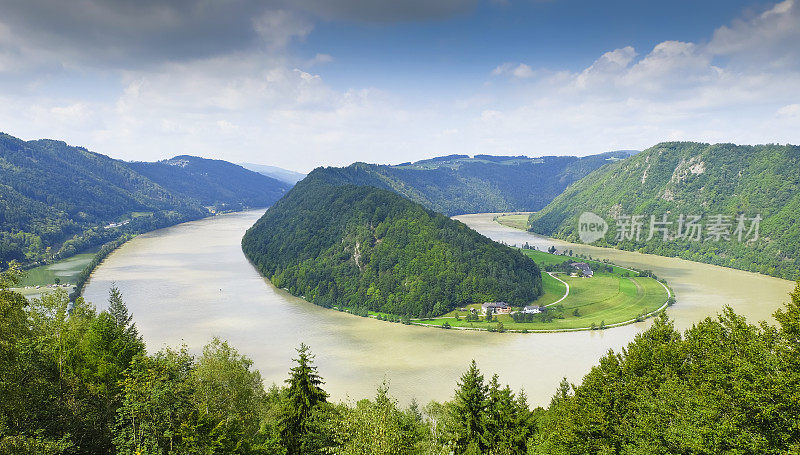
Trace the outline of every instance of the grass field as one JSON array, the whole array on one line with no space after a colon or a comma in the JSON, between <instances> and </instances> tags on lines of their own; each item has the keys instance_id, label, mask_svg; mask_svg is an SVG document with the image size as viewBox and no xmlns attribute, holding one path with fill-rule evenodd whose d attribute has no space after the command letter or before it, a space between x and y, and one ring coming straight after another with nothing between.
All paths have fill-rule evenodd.
<instances>
[{"instance_id":1,"label":"grass field","mask_svg":"<svg viewBox=\"0 0 800 455\"><path fill-rule=\"evenodd\" d=\"M587 262L594 271L594 276L590 278L573 277L563 273L556 273L557 277L568 284L570 288L569 295L556 305L549 307L551 314L556 316L549 322L540 321L523 323L516 323L510 315L497 315L496 319L503 324L504 330L559 330L591 327L593 323L597 327L628 321L657 310L667 301L668 293L662 284L652 278L635 276L630 270L613 266L611 271L600 269L609 265L596 262L556 255L534 250L521 250L542 268L544 294L535 303L542 306L558 301L566 293L566 286L544 271L545 265L556 265L568 260ZM482 319L478 322L468 322L464 319L468 313L464 311L453 311L440 318L418 321L425 324L441 325L446 322L454 327L466 327L484 329L498 326L495 322L487 323ZM480 304L469 305L479 310Z\"/></svg>"},{"instance_id":2,"label":"grass field","mask_svg":"<svg viewBox=\"0 0 800 455\"><path fill-rule=\"evenodd\" d=\"M26 271L21 286L43 286L53 284L57 276L62 284L75 282L78 275L92 259L95 255L95 252L78 254L52 264L37 267Z\"/></svg>"},{"instance_id":3,"label":"grass field","mask_svg":"<svg viewBox=\"0 0 800 455\"><path fill-rule=\"evenodd\" d=\"M499 215L496 220L498 223L514 228L524 230L528 230L528 220L531 213L524 213L520 214L515 214Z\"/></svg>"}]
</instances>

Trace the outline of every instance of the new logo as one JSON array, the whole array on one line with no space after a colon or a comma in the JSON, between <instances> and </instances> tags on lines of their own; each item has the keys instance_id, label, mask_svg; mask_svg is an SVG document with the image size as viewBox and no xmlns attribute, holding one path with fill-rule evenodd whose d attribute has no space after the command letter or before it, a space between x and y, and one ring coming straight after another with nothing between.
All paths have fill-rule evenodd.
<instances>
[{"instance_id":1,"label":"new logo","mask_svg":"<svg viewBox=\"0 0 800 455\"><path fill-rule=\"evenodd\" d=\"M580 240L584 243L589 244L594 242L604 237L608 229L608 224L599 216L591 212L583 212L580 216L578 222L578 232Z\"/></svg>"}]
</instances>

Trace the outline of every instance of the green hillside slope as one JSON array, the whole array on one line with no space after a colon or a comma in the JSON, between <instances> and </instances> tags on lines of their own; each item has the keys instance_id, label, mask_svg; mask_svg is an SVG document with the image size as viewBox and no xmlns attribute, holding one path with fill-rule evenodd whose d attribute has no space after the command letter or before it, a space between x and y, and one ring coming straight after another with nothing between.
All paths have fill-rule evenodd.
<instances>
[{"instance_id":1,"label":"green hillside slope","mask_svg":"<svg viewBox=\"0 0 800 455\"><path fill-rule=\"evenodd\" d=\"M514 211L533 211L542 208L565 189L568 185L607 163L627 157L630 152L622 151L584 157L542 157L538 158L480 155L471 158L465 155L452 155L393 166L357 163L344 168L324 168L330 180L345 184L368 185L391 190L430 209L452 216L467 213Z\"/></svg>"},{"instance_id":2,"label":"green hillside slope","mask_svg":"<svg viewBox=\"0 0 800 455\"><path fill-rule=\"evenodd\" d=\"M548 205L530 218L531 231L579 242L578 218L582 212L593 212L608 221L609 231L595 244L616 246L626 249L679 257L793 279L797 279L800 268L800 180L800 147L788 145L768 145L746 146L681 142L659 144L631 158L599 169L568 188ZM635 223L631 215L642 215L640 237L637 241L631 228ZM698 216L699 232L688 229L689 215ZM617 216L628 222L622 239ZM650 239L651 214L656 220L654 235ZM660 225L664 215L668 224ZM752 220L758 216L763 219L757 223ZM756 240L756 224L759 235Z\"/></svg>"},{"instance_id":3,"label":"green hillside slope","mask_svg":"<svg viewBox=\"0 0 800 455\"><path fill-rule=\"evenodd\" d=\"M157 162L130 162L128 166L170 192L183 195L205 206L215 205L224 210L237 209L243 206L262 207L270 205L282 197L288 189L289 185L229 162L183 155Z\"/></svg>"},{"instance_id":4,"label":"green hillside slope","mask_svg":"<svg viewBox=\"0 0 800 455\"><path fill-rule=\"evenodd\" d=\"M339 306L417 317L439 315L467 303L502 300L519 305L534 301L542 292L541 274L536 264L517 250L496 243L470 229L463 224L431 211L392 192L372 187L331 183L327 172L318 169L297 185L268 211L245 235L242 241L243 250L260 271L276 285L322 306Z\"/></svg>"},{"instance_id":5,"label":"green hillside slope","mask_svg":"<svg viewBox=\"0 0 800 455\"><path fill-rule=\"evenodd\" d=\"M13 259L29 265L69 256L82 250L116 239L123 235L145 231L209 215L216 209L234 209L246 206L268 206L284 194L288 185L226 162L190 157L182 157L158 163L129 163L52 140L25 141L0 133L0 266Z\"/></svg>"}]
</instances>

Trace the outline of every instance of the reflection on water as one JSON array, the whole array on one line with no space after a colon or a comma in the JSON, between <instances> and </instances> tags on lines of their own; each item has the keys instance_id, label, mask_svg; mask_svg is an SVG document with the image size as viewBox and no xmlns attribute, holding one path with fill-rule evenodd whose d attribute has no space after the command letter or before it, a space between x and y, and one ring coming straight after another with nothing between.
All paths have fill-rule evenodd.
<instances>
[{"instance_id":1,"label":"reflection on water","mask_svg":"<svg viewBox=\"0 0 800 455\"><path fill-rule=\"evenodd\" d=\"M608 349L619 349L647 326L648 322L597 332L539 334L504 334L445 330L408 326L361 318L318 307L281 291L260 276L242 254L239 242L244 232L264 211L250 211L204 219L141 235L114 252L97 268L86 288L85 297L102 308L112 281L121 289L150 351L186 343L195 353L214 336L225 338L253 360L267 383L284 381L295 349L301 341L310 345L317 356L317 364L334 399L357 399L373 395L384 378L389 379L391 392L406 404L413 396L420 402L450 399L456 381L471 359L475 359L486 374L499 373L501 381L517 389L524 387L533 405L546 405L562 376L576 383ZM575 246L573 250L611 259L621 264L651 269L668 279L678 295L679 303L669 311L682 328L730 303L743 314L764 319L784 300L793 283L752 274L678 260L618 251ZM535 243L549 246L550 241L492 223L490 215L469 215L458 218L489 237L509 243Z\"/></svg>"}]
</instances>

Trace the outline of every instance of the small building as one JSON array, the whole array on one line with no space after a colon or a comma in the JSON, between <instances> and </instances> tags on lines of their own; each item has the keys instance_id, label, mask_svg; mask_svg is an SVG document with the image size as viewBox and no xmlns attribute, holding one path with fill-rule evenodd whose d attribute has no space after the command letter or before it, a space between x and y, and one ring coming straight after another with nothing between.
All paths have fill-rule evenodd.
<instances>
[{"instance_id":1,"label":"small building","mask_svg":"<svg viewBox=\"0 0 800 455\"><path fill-rule=\"evenodd\" d=\"M588 265L588 264L581 262L576 262L569 264L573 267L577 269L581 272L584 277L591 277L593 276L593 272Z\"/></svg>"},{"instance_id":2,"label":"small building","mask_svg":"<svg viewBox=\"0 0 800 455\"><path fill-rule=\"evenodd\" d=\"M482 314L486 315L491 310L493 314L508 314L511 312L511 308L509 304L504 302L487 302L482 304Z\"/></svg>"},{"instance_id":3,"label":"small building","mask_svg":"<svg viewBox=\"0 0 800 455\"><path fill-rule=\"evenodd\" d=\"M529 314L538 314L544 312L544 307L535 305L528 305L530 306L525 306L522 311L522 313Z\"/></svg>"}]
</instances>

